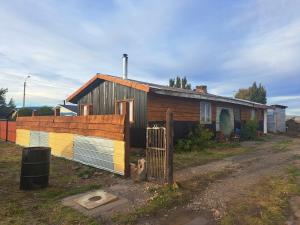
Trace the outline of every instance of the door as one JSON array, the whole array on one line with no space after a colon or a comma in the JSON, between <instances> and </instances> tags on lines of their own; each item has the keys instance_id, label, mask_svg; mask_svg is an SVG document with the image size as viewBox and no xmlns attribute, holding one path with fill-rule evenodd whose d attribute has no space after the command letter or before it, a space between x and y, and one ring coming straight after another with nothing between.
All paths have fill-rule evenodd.
<instances>
[{"instance_id":1,"label":"door","mask_svg":"<svg viewBox=\"0 0 300 225\"><path fill-rule=\"evenodd\" d=\"M231 133L233 129L231 122L230 114L228 110L229 109L222 109L220 115L220 129L223 134L228 137Z\"/></svg>"}]
</instances>

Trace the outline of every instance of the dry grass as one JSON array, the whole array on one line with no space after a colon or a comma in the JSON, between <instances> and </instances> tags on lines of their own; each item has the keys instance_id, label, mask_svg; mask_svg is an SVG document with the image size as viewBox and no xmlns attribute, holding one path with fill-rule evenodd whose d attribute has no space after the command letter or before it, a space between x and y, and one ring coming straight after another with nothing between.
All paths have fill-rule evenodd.
<instances>
[{"instance_id":1,"label":"dry grass","mask_svg":"<svg viewBox=\"0 0 300 225\"><path fill-rule=\"evenodd\" d=\"M276 152L287 151L289 150L289 146L293 143L293 140L283 140L281 141L280 141L274 144L273 147L274 151Z\"/></svg>"},{"instance_id":2,"label":"dry grass","mask_svg":"<svg viewBox=\"0 0 300 225\"><path fill-rule=\"evenodd\" d=\"M20 164L21 158L21 148L15 145L11 144L0 143L0 217L1 219L0 224L59 224L63 225L76 224L99 224L98 221L89 218L70 208L61 205L60 200L66 196L79 193L98 188L103 185L113 182L115 179L108 173L85 166L62 158L52 157L51 161L50 184L48 188L34 191L19 191ZM94 175L95 170L103 174ZM81 178L89 176L91 178L85 179Z\"/></svg>"},{"instance_id":3,"label":"dry grass","mask_svg":"<svg viewBox=\"0 0 300 225\"><path fill-rule=\"evenodd\" d=\"M246 153L250 151L250 149L243 147L240 146L236 144L231 144L233 145L220 145L215 147L200 151L185 152L175 153L174 156L174 169L177 170L184 169L184 168L196 166L205 164L214 161L223 159L229 157L241 154Z\"/></svg>"},{"instance_id":4,"label":"dry grass","mask_svg":"<svg viewBox=\"0 0 300 225\"><path fill-rule=\"evenodd\" d=\"M296 181L296 177L299 176L299 170L294 167L290 167L288 171L288 175L280 177L270 177L267 179L262 180L259 184L255 185L254 191L248 195L243 199L241 199L237 202L231 204L226 216L222 219L221 224L224 225L232 225L236 224L251 225L280 225L284 224L287 219L289 206L288 201L291 196L299 193L299 186Z\"/></svg>"}]
</instances>

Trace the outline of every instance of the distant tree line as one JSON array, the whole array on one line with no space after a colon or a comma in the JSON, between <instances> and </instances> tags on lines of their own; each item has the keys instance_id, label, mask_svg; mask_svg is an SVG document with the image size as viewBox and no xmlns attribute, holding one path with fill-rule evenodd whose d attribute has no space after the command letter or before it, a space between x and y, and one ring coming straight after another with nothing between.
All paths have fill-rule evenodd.
<instances>
[{"instance_id":1,"label":"distant tree line","mask_svg":"<svg viewBox=\"0 0 300 225\"><path fill-rule=\"evenodd\" d=\"M34 110L30 107L27 107L21 108L17 110L16 107L16 105L12 97L7 104L6 99L6 94L8 90L7 88L0 88L0 119L13 119L14 112L18 111L18 116L32 116L32 110ZM41 116L54 115L54 111L52 107L47 106L43 106L41 107L37 107L37 115Z\"/></svg>"},{"instance_id":2,"label":"distant tree line","mask_svg":"<svg viewBox=\"0 0 300 225\"><path fill-rule=\"evenodd\" d=\"M249 88L242 88L235 94L235 98L237 98L251 101L259 103L266 104L267 102L266 94L267 94L265 87L260 83L259 83L258 87L255 81Z\"/></svg>"},{"instance_id":3,"label":"distant tree line","mask_svg":"<svg viewBox=\"0 0 300 225\"><path fill-rule=\"evenodd\" d=\"M187 89L191 90L191 84L189 83L188 82L185 76L182 78L178 76L175 78L170 78L169 81L169 85L170 87L174 87L178 88Z\"/></svg>"},{"instance_id":4,"label":"distant tree line","mask_svg":"<svg viewBox=\"0 0 300 225\"><path fill-rule=\"evenodd\" d=\"M43 107L39 107L36 109L38 117L39 116L49 116L54 115L54 111L52 107L46 106L41 106ZM32 116L32 113L33 109L29 107L24 107L26 108L20 108L18 111L18 116Z\"/></svg>"}]
</instances>

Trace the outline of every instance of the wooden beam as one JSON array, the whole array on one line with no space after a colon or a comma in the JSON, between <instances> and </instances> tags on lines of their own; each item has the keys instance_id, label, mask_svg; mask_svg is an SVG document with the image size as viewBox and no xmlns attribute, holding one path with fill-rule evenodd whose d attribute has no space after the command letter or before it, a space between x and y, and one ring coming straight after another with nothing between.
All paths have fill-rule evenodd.
<instances>
[{"instance_id":1,"label":"wooden beam","mask_svg":"<svg viewBox=\"0 0 300 225\"><path fill-rule=\"evenodd\" d=\"M124 133L125 151L125 172L124 176L126 177L130 177L130 155L129 157L130 151L130 129L129 112L129 102L124 102L123 106L126 106L121 109L125 111L125 117L124 129ZM125 107L125 110L124 109Z\"/></svg>"},{"instance_id":2,"label":"wooden beam","mask_svg":"<svg viewBox=\"0 0 300 225\"><path fill-rule=\"evenodd\" d=\"M166 115L166 138L167 142L166 149L166 158L167 176L167 183L170 185L172 185L174 181L173 178L173 154L174 150L173 141L173 132L174 128L173 123L173 112L169 109L168 108Z\"/></svg>"}]
</instances>

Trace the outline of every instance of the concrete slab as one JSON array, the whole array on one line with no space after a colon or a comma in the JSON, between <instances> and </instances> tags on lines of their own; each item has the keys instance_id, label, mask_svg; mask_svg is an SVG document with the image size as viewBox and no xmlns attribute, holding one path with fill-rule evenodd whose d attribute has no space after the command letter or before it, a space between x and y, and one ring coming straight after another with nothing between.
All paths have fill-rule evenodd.
<instances>
[{"instance_id":1,"label":"concrete slab","mask_svg":"<svg viewBox=\"0 0 300 225\"><path fill-rule=\"evenodd\" d=\"M98 207L90 209L88 209L82 206L76 202L77 199L86 195L89 193L93 192L92 190L91 192L78 194L64 198L61 203L65 206L71 207L75 209L88 216L95 217L110 218L108 217L114 214L112 213L123 211L125 210L128 211L133 208L132 207L132 203L131 205L128 200L124 198L118 197L118 199L114 201Z\"/></svg>"},{"instance_id":2,"label":"concrete slab","mask_svg":"<svg viewBox=\"0 0 300 225\"><path fill-rule=\"evenodd\" d=\"M102 190L97 190L92 192L91 192L84 195L75 200L78 204L86 208L87 209L92 209L109 203L114 201L118 199L118 197L112 194L106 192Z\"/></svg>"}]
</instances>

